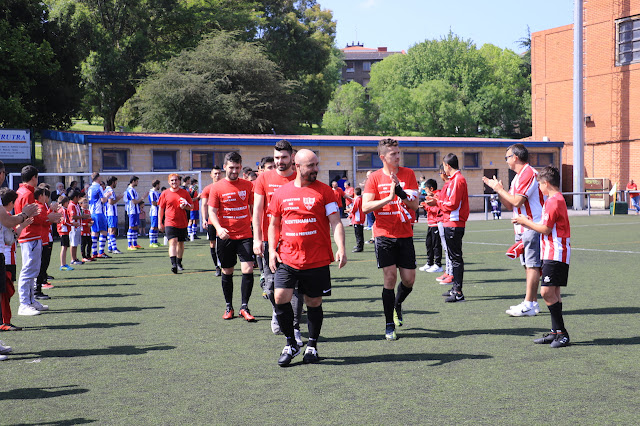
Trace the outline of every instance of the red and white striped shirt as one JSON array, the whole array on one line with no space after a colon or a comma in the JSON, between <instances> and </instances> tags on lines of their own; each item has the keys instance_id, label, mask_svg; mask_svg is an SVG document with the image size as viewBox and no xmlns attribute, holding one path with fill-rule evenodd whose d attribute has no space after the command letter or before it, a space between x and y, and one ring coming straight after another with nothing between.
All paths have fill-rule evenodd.
<instances>
[{"instance_id":1,"label":"red and white striped shirt","mask_svg":"<svg viewBox=\"0 0 640 426\"><path fill-rule=\"evenodd\" d=\"M544 202L544 198L539 188L537 180L538 172L528 164L525 164L522 170L513 178L509 192L512 195L519 195L525 197L525 202L519 207L513 207L514 218L522 214L532 219L534 223L539 223L541 219L542 209ZM514 229L516 234L520 234L524 233L525 229L522 225L514 224Z\"/></svg>"},{"instance_id":2,"label":"red and white striped shirt","mask_svg":"<svg viewBox=\"0 0 640 426\"><path fill-rule=\"evenodd\" d=\"M570 226L566 203L562 194L558 192L547 199L543 207L541 224L551 228L551 232L547 235L541 234L541 260L553 260L569 264L571 248L570 247Z\"/></svg>"}]
</instances>

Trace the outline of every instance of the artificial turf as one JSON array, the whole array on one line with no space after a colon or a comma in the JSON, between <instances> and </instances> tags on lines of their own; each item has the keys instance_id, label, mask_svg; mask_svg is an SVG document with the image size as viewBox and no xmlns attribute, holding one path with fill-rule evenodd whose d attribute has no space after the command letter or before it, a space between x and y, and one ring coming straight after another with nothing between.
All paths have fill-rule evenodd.
<instances>
[{"instance_id":1,"label":"artificial turf","mask_svg":"<svg viewBox=\"0 0 640 426\"><path fill-rule=\"evenodd\" d=\"M17 316L17 294L12 300L14 324L25 327L25 331L0 333L0 339L15 349L7 361L0 362L0 424L385 424L636 424L640 407L638 356L640 341L639 298L636 290L640 252L640 219L634 216L571 217L573 248L568 286L564 291L565 322L573 344L560 350L531 343L551 326L549 314L541 299L541 313L535 317L511 318L504 311L522 300L525 274L519 264L503 255L514 237L509 220L468 222L463 247L466 266L463 303L445 304L435 275L418 271L415 289L403 305L405 325L398 329L399 341L385 342L381 297L381 272L377 270L372 245L366 245L364 253L350 254L354 242L353 229L346 227L349 263L342 270L332 267L333 294L323 302L325 317L319 348L321 363L306 366L299 355L289 368L279 368L277 359L286 339L270 332L271 305L262 298L257 276L250 308L259 321L222 320L224 305L219 278L214 277L207 241L187 242L183 274L172 275L165 249L146 249L87 264L67 273L56 270L60 243L56 242L50 270L55 288L48 291L50 311L34 317ZM427 226L418 224L415 241L419 267L425 262L424 236ZM239 277L235 278L236 313L239 309Z\"/></svg>"}]
</instances>

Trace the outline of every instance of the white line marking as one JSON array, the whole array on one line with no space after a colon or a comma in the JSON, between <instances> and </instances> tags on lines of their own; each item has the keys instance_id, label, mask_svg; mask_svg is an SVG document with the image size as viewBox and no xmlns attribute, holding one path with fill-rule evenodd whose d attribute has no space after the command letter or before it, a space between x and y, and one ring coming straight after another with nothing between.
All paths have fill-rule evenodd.
<instances>
[{"instance_id":1,"label":"white line marking","mask_svg":"<svg viewBox=\"0 0 640 426\"><path fill-rule=\"evenodd\" d=\"M611 253L634 254L640 254L640 252L638 251L611 250L600 249L578 248L571 247L571 251L587 251L602 252ZM474 242L463 241L463 244L481 245L485 245L505 247L510 247L510 245L500 244L496 243Z\"/></svg>"}]
</instances>

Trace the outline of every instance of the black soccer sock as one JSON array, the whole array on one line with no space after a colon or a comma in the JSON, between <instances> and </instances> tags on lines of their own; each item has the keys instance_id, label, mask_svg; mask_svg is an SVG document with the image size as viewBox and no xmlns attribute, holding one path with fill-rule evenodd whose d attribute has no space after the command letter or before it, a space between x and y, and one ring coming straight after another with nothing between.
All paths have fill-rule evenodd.
<instances>
[{"instance_id":1,"label":"black soccer sock","mask_svg":"<svg viewBox=\"0 0 640 426\"><path fill-rule=\"evenodd\" d=\"M317 307L311 307L307 306L307 317L309 336L309 340L313 339L315 343L318 340L323 322L323 309L321 305Z\"/></svg>"},{"instance_id":2,"label":"black soccer sock","mask_svg":"<svg viewBox=\"0 0 640 426\"><path fill-rule=\"evenodd\" d=\"M177 259L177 265L182 266L182 258L178 258L177 256L176 261Z\"/></svg>"},{"instance_id":3,"label":"black soccer sock","mask_svg":"<svg viewBox=\"0 0 640 426\"><path fill-rule=\"evenodd\" d=\"M177 257L175 256L171 256L170 258L171 264L173 267L177 266Z\"/></svg>"},{"instance_id":4,"label":"black soccer sock","mask_svg":"<svg viewBox=\"0 0 640 426\"><path fill-rule=\"evenodd\" d=\"M233 296L233 275L227 275L223 273L221 276L223 295L227 304L231 304Z\"/></svg>"},{"instance_id":5,"label":"black soccer sock","mask_svg":"<svg viewBox=\"0 0 640 426\"><path fill-rule=\"evenodd\" d=\"M210 252L212 260L215 266L218 267L218 263L216 251L215 245L214 247L210 247Z\"/></svg>"},{"instance_id":6,"label":"black soccer sock","mask_svg":"<svg viewBox=\"0 0 640 426\"><path fill-rule=\"evenodd\" d=\"M242 273L241 290L242 305L247 305L251 296L254 283L254 278L253 273Z\"/></svg>"},{"instance_id":7,"label":"black soccer sock","mask_svg":"<svg viewBox=\"0 0 640 426\"><path fill-rule=\"evenodd\" d=\"M295 345L294 329L293 324L293 309L290 302L282 304L275 304L275 310L276 316L281 330L287 339L287 345Z\"/></svg>"},{"instance_id":8,"label":"black soccer sock","mask_svg":"<svg viewBox=\"0 0 640 426\"><path fill-rule=\"evenodd\" d=\"M395 304L398 305L402 304L407 297L412 291L414 287L409 287L405 286L402 282L400 282L397 288L398 289L395 301Z\"/></svg>"},{"instance_id":9,"label":"black soccer sock","mask_svg":"<svg viewBox=\"0 0 640 426\"><path fill-rule=\"evenodd\" d=\"M562 302L556 302L555 304L548 306L550 312L552 325L552 330L559 332L566 332L564 325L563 317L562 312Z\"/></svg>"},{"instance_id":10,"label":"black soccer sock","mask_svg":"<svg viewBox=\"0 0 640 426\"><path fill-rule=\"evenodd\" d=\"M389 289L383 288L382 295L383 306L385 317L386 324L393 323L393 312L395 305L395 293L393 289Z\"/></svg>"},{"instance_id":11,"label":"black soccer sock","mask_svg":"<svg viewBox=\"0 0 640 426\"><path fill-rule=\"evenodd\" d=\"M299 329L301 320L304 303L303 301L303 297L299 294L298 289L294 289L294 293L292 297L291 302L294 314L294 318L293 322L294 324L294 328Z\"/></svg>"}]
</instances>

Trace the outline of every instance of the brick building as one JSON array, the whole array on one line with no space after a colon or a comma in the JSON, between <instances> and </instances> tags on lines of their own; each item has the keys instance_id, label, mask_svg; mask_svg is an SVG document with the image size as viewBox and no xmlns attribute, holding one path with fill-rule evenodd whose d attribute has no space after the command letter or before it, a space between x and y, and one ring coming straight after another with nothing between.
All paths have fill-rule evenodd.
<instances>
[{"instance_id":1,"label":"brick building","mask_svg":"<svg viewBox=\"0 0 640 426\"><path fill-rule=\"evenodd\" d=\"M624 188L629 179L640 180L640 0L591 0L584 3L584 86L585 140L584 157L585 177L606 178ZM566 191L572 189L573 159L573 25L532 33L532 102L533 140L551 139L565 141L563 152L563 185Z\"/></svg>"},{"instance_id":2,"label":"brick building","mask_svg":"<svg viewBox=\"0 0 640 426\"><path fill-rule=\"evenodd\" d=\"M404 54L404 51L398 52L389 52L386 47L371 48L367 48L360 44L351 44L342 49L344 59L346 66L342 68L342 74L341 83L344 84L353 81L357 82L363 86L367 86L369 82L371 68L374 63L382 61L385 58L394 54Z\"/></svg>"}]
</instances>

